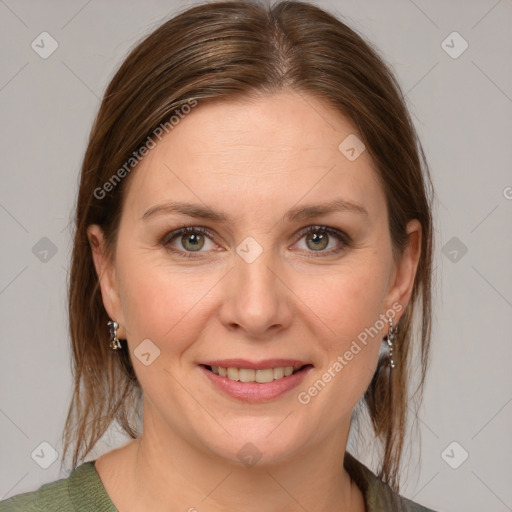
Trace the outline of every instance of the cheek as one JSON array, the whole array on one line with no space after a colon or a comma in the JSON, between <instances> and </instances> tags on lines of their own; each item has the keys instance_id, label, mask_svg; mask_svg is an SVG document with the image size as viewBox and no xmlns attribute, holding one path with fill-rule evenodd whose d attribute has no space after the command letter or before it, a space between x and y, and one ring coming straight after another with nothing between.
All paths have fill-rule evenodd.
<instances>
[{"instance_id":1,"label":"cheek","mask_svg":"<svg viewBox=\"0 0 512 512\"><path fill-rule=\"evenodd\" d=\"M386 311L384 301L387 282L384 262L376 258L361 264L341 268L327 278L322 280L322 286L313 288L304 286L304 292L307 293L304 303L312 309L316 316L315 324L319 333L319 341L322 345L322 369L330 374L324 374L323 382L332 382L329 386L334 393L325 393L324 399L338 401L342 397L342 402L351 406L355 405L371 380L375 370L383 337L387 331L387 325L380 316Z\"/></svg>"},{"instance_id":2,"label":"cheek","mask_svg":"<svg viewBox=\"0 0 512 512\"><path fill-rule=\"evenodd\" d=\"M206 290L213 286L206 276L196 276L192 274L178 271L172 271L168 268L153 261L145 264L143 258L139 260L125 260L120 266L120 275L130 276L122 281L121 292L121 300L125 318L127 333L132 345L143 339L150 338L157 346L172 340L173 351L180 351L179 333L186 329L189 337L193 335L196 324L191 321L193 317L197 317L201 300L204 296Z\"/></svg>"},{"instance_id":3,"label":"cheek","mask_svg":"<svg viewBox=\"0 0 512 512\"><path fill-rule=\"evenodd\" d=\"M318 333L318 342L323 356L316 380L310 384L310 388L301 388L298 398L299 403L306 405L314 416L329 410L329 418L324 421L334 428L343 417L348 417L370 383L375 371L383 335L387 332L386 324L380 317L385 311L383 302L386 282L383 277L384 273L380 263L376 262L374 266L352 267L345 272L338 271L322 282L323 286L315 289L310 288L304 303L315 312L313 329Z\"/></svg>"},{"instance_id":4,"label":"cheek","mask_svg":"<svg viewBox=\"0 0 512 512\"><path fill-rule=\"evenodd\" d=\"M327 277L322 279L319 285L311 286L311 281L304 281L301 295L305 304L309 306L318 316L326 328L327 339L335 339L334 345L356 338L361 331L374 325L384 311L384 302L387 282L386 278L387 274L381 262L377 260L362 265L342 267L338 269ZM379 325L382 330L381 321Z\"/></svg>"},{"instance_id":5,"label":"cheek","mask_svg":"<svg viewBox=\"0 0 512 512\"><path fill-rule=\"evenodd\" d=\"M192 275L171 271L154 263L145 265L140 261L124 268L124 275L129 277L122 288L122 307L124 312L131 357L135 372L148 400L169 410L183 410L187 408L187 394L180 393L181 388L174 377L175 371L185 370L181 364L188 359L182 357L201 335L207 315L201 313L202 300L205 294L213 285L206 276L202 279ZM149 365L143 359L141 354L150 353ZM146 343L147 338L152 344ZM169 419L170 424L175 420Z\"/></svg>"}]
</instances>

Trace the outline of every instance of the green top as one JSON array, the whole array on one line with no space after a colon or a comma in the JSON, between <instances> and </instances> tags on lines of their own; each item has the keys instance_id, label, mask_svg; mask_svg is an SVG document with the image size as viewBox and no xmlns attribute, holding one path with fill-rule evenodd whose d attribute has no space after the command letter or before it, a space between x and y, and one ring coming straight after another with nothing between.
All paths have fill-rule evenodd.
<instances>
[{"instance_id":1,"label":"green top","mask_svg":"<svg viewBox=\"0 0 512 512\"><path fill-rule=\"evenodd\" d=\"M90 461L82 464L74 469L68 477L41 486L38 490L17 495L0 502L0 512L118 512L104 488L94 465L95 461ZM435 512L396 494L389 486L384 483L369 469L346 452L344 464L347 471L363 493L367 512Z\"/></svg>"}]
</instances>

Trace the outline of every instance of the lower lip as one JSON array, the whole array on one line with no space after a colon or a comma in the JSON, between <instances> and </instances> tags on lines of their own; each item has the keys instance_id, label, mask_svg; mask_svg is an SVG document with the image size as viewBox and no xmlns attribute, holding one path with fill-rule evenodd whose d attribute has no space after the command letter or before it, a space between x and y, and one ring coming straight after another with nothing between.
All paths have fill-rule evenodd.
<instances>
[{"instance_id":1,"label":"lower lip","mask_svg":"<svg viewBox=\"0 0 512 512\"><path fill-rule=\"evenodd\" d=\"M237 399L248 402L263 402L271 400L280 396L299 385L313 367L307 366L289 376L274 380L268 383L244 382L234 381L216 374L209 370L203 366L198 366L209 380L219 389L230 396Z\"/></svg>"}]
</instances>

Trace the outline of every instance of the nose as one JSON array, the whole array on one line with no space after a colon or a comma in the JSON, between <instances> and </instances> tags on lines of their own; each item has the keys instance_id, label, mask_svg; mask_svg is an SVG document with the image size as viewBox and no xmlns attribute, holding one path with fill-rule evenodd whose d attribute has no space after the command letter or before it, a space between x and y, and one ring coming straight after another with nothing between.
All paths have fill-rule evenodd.
<instances>
[{"instance_id":1,"label":"nose","mask_svg":"<svg viewBox=\"0 0 512 512\"><path fill-rule=\"evenodd\" d=\"M267 339L290 326L293 317L292 304L293 293L287 285L282 267L270 251L264 250L255 260L249 263L237 254L235 258L234 268L228 273L225 280L220 315L223 325L229 330L239 330L246 338Z\"/></svg>"}]
</instances>

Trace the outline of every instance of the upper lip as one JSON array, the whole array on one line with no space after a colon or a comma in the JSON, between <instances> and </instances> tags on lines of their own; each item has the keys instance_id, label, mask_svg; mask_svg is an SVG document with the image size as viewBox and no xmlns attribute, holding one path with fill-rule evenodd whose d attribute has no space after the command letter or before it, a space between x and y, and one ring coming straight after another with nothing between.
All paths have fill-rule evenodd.
<instances>
[{"instance_id":1,"label":"upper lip","mask_svg":"<svg viewBox=\"0 0 512 512\"><path fill-rule=\"evenodd\" d=\"M255 369L253 370L292 366L295 370L305 365L312 364L295 359L283 359L279 358L262 360L263 361L248 361L250 360L235 358L237 359L229 359L205 361L200 363L202 365L214 367L214 366L226 368Z\"/></svg>"}]
</instances>

